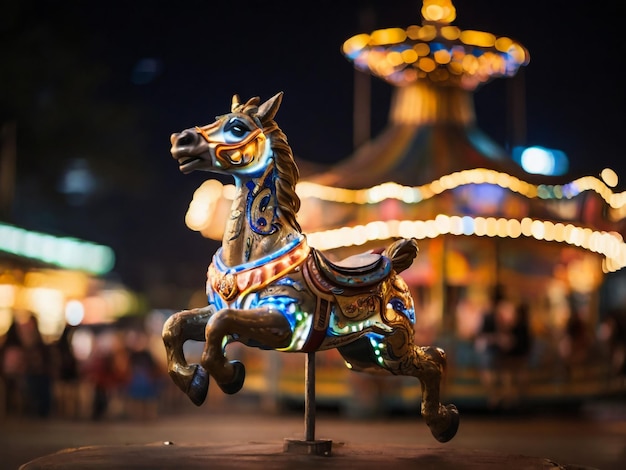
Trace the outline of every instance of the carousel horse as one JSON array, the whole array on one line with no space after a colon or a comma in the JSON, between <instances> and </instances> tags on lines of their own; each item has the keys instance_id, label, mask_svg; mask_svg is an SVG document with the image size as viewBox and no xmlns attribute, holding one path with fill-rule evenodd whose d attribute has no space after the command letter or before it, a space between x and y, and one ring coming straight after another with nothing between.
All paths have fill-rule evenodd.
<instances>
[{"instance_id":1,"label":"carousel horse","mask_svg":"<svg viewBox=\"0 0 626 470\"><path fill-rule=\"evenodd\" d=\"M409 288L399 274L411 265L418 251L415 239L402 239L392 242L382 253L370 252L352 256L340 262L332 261L320 251L309 246L296 217L301 204L295 188L299 175L287 138L274 120L282 99L282 91L262 104L257 96L243 103L234 95L230 113L218 116L213 123L184 130L171 136L171 152L183 174L198 170L228 174L234 177L236 192L221 246L214 255L207 274L208 306L174 313L163 326L163 338L166 349L169 374L177 386L199 407L207 396L210 377L226 394L234 394L242 388L245 377L245 366L239 361L228 361L225 347L232 342L240 342L251 347L288 352L312 352L337 348L351 370L379 374L413 376L420 380L422 390L421 414L436 440L446 442L453 438L458 429L459 415L456 406L440 404L440 384L446 368L446 354L441 348L414 345L415 310ZM205 342L199 364L187 364L182 345L188 340Z\"/></svg>"}]
</instances>

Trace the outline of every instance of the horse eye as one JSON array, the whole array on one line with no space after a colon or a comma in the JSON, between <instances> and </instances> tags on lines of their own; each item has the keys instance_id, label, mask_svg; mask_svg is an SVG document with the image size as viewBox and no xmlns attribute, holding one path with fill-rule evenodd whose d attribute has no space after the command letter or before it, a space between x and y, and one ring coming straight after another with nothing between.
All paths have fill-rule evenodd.
<instances>
[{"instance_id":1,"label":"horse eye","mask_svg":"<svg viewBox=\"0 0 626 470\"><path fill-rule=\"evenodd\" d=\"M250 130L244 122L238 119L233 119L226 124L224 128L224 135L226 142L231 143L237 142L243 139L250 131Z\"/></svg>"}]
</instances>

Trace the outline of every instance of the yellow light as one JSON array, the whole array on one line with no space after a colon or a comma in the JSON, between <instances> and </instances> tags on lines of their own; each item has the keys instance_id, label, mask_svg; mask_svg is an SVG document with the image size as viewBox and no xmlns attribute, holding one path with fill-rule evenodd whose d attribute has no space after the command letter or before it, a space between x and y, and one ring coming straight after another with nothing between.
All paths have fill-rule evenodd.
<instances>
[{"instance_id":1,"label":"yellow light","mask_svg":"<svg viewBox=\"0 0 626 470\"><path fill-rule=\"evenodd\" d=\"M425 72L431 72L436 68L436 64L435 61L428 57L423 57L419 59L418 64L419 68Z\"/></svg>"},{"instance_id":2,"label":"yellow light","mask_svg":"<svg viewBox=\"0 0 626 470\"><path fill-rule=\"evenodd\" d=\"M68 298L79 298L85 296L89 288L89 276L78 271L57 270L49 269L39 269L41 270L31 271L25 274L23 284L27 288L50 288L58 291Z\"/></svg>"},{"instance_id":3,"label":"yellow light","mask_svg":"<svg viewBox=\"0 0 626 470\"><path fill-rule=\"evenodd\" d=\"M358 246L361 245L365 244L368 240L367 239L367 231L366 231L364 226L360 225L352 228L352 240L353 244Z\"/></svg>"},{"instance_id":4,"label":"yellow light","mask_svg":"<svg viewBox=\"0 0 626 470\"><path fill-rule=\"evenodd\" d=\"M487 235L487 222L485 218L481 217L478 217L474 219L474 233L479 236L483 236Z\"/></svg>"},{"instance_id":5,"label":"yellow light","mask_svg":"<svg viewBox=\"0 0 626 470\"><path fill-rule=\"evenodd\" d=\"M14 308L15 303L17 286L12 284L0 284L0 309Z\"/></svg>"},{"instance_id":6,"label":"yellow light","mask_svg":"<svg viewBox=\"0 0 626 470\"><path fill-rule=\"evenodd\" d=\"M371 36L371 44L376 45L395 44L403 42L406 38L406 30L399 28L388 28L374 31Z\"/></svg>"},{"instance_id":7,"label":"yellow light","mask_svg":"<svg viewBox=\"0 0 626 470\"><path fill-rule=\"evenodd\" d=\"M8 330L13 322L13 308L0 308L0 337L2 337Z\"/></svg>"},{"instance_id":8,"label":"yellow light","mask_svg":"<svg viewBox=\"0 0 626 470\"><path fill-rule=\"evenodd\" d=\"M604 168L606 169L603 169L600 175L603 181L610 187L615 187L618 183L618 177L615 171L609 168Z\"/></svg>"},{"instance_id":9,"label":"yellow light","mask_svg":"<svg viewBox=\"0 0 626 470\"><path fill-rule=\"evenodd\" d=\"M456 9L450 0L424 0L421 11L423 18L427 21L446 23L451 23L456 17Z\"/></svg>"},{"instance_id":10,"label":"yellow light","mask_svg":"<svg viewBox=\"0 0 626 470\"><path fill-rule=\"evenodd\" d=\"M206 237L216 239L221 239L230 208L236 192L234 185L222 185L218 180L206 180L194 193L193 198L185 215L185 223L192 230L199 231Z\"/></svg>"},{"instance_id":11,"label":"yellow light","mask_svg":"<svg viewBox=\"0 0 626 470\"><path fill-rule=\"evenodd\" d=\"M565 226L561 223L556 223L554 229L554 240L558 242L563 242L565 239Z\"/></svg>"},{"instance_id":12,"label":"yellow light","mask_svg":"<svg viewBox=\"0 0 626 470\"><path fill-rule=\"evenodd\" d=\"M370 38L369 34L359 34L352 37L345 41L343 45L343 53L349 56L361 50L369 44Z\"/></svg>"},{"instance_id":13,"label":"yellow light","mask_svg":"<svg viewBox=\"0 0 626 470\"><path fill-rule=\"evenodd\" d=\"M436 238L439 234L436 223L436 221L432 220L427 220L425 223L425 233L426 237L431 238Z\"/></svg>"},{"instance_id":14,"label":"yellow light","mask_svg":"<svg viewBox=\"0 0 626 470\"><path fill-rule=\"evenodd\" d=\"M461 217L457 216L453 216L451 217L450 218L450 233L454 235L459 235L463 234L463 220Z\"/></svg>"},{"instance_id":15,"label":"yellow light","mask_svg":"<svg viewBox=\"0 0 626 470\"><path fill-rule=\"evenodd\" d=\"M442 214L440 214L436 216L435 221L435 227L438 233L441 234L445 234L450 232L450 221L449 217Z\"/></svg>"},{"instance_id":16,"label":"yellow light","mask_svg":"<svg viewBox=\"0 0 626 470\"><path fill-rule=\"evenodd\" d=\"M421 27L416 25L412 25L407 28L406 33L408 38L412 40L415 40L419 39L419 32L421 28Z\"/></svg>"},{"instance_id":17,"label":"yellow light","mask_svg":"<svg viewBox=\"0 0 626 470\"><path fill-rule=\"evenodd\" d=\"M496 227L496 235L499 237L503 238L509 236L508 225L508 220L504 218L498 218L495 225Z\"/></svg>"},{"instance_id":18,"label":"yellow light","mask_svg":"<svg viewBox=\"0 0 626 470\"><path fill-rule=\"evenodd\" d=\"M394 67L396 67L404 63L404 60L402 54L398 52L394 51L393 51L389 53L388 52L386 59L389 64Z\"/></svg>"},{"instance_id":19,"label":"yellow light","mask_svg":"<svg viewBox=\"0 0 626 470\"><path fill-rule=\"evenodd\" d=\"M530 198L541 197L547 199L563 199L572 197L571 192L565 193L563 188L577 187L577 194L590 190L595 192L614 208L624 208L626 217L626 192L614 193L601 181L593 177L583 177L575 180L565 185L552 186L544 185L534 185L520 180L510 175L493 170L478 168L470 170L466 170L443 176L439 179L419 187L402 186L395 183L384 183L375 187L357 190L336 188L303 181L297 184L297 193L302 198L309 197L333 202L362 204L367 203L376 203L386 199L397 199L407 203L413 203L428 199L446 190L450 190L466 184L479 184L484 183L495 184ZM229 193L228 198L232 200L234 196ZM227 192L228 185L224 190L225 197ZM235 190L230 186L231 191Z\"/></svg>"},{"instance_id":20,"label":"yellow light","mask_svg":"<svg viewBox=\"0 0 626 470\"><path fill-rule=\"evenodd\" d=\"M486 234L487 236L492 237L496 236L498 231L497 220L491 217L486 219Z\"/></svg>"},{"instance_id":21,"label":"yellow light","mask_svg":"<svg viewBox=\"0 0 626 470\"><path fill-rule=\"evenodd\" d=\"M550 221L546 221L545 223L544 221L544 239L547 241L551 241L555 239L555 230L554 225L555 224Z\"/></svg>"},{"instance_id":22,"label":"yellow light","mask_svg":"<svg viewBox=\"0 0 626 470\"><path fill-rule=\"evenodd\" d=\"M42 335L52 337L59 337L65 325L64 311L65 299L62 293L56 289L39 287L35 288L25 289L24 293L25 295L26 308L34 313L37 317L40 331Z\"/></svg>"},{"instance_id":23,"label":"yellow light","mask_svg":"<svg viewBox=\"0 0 626 470\"><path fill-rule=\"evenodd\" d=\"M455 40L459 38L460 36L460 30L458 27L454 26L445 26L440 29L441 34L445 39L450 40Z\"/></svg>"},{"instance_id":24,"label":"yellow light","mask_svg":"<svg viewBox=\"0 0 626 470\"><path fill-rule=\"evenodd\" d=\"M567 240L570 244L578 246L581 246L583 242L584 237L584 233L579 227L575 227L571 230L569 239Z\"/></svg>"},{"instance_id":25,"label":"yellow light","mask_svg":"<svg viewBox=\"0 0 626 470\"><path fill-rule=\"evenodd\" d=\"M418 43L413 46L413 48L418 56L428 56L430 52L430 48L428 44L424 43Z\"/></svg>"},{"instance_id":26,"label":"yellow light","mask_svg":"<svg viewBox=\"0 0 626 470\"><path fill-rule=\"evenodd\" d=\"M402 59L405 63L410 64L416 62L418 58L418 55L414 49L407 49L401 53Z\"/></svg>"},{"instance_id":27,"label":"yellow light","mask_svg":"<svg viewBox=\"0 0 626 470\"><path fill-rule=\"evenodd\" d=\"M402 237L407 238L412 238L413 234L418 232L417 227L414 222L406 220L398 222L398 232Z\"/></svg>"},{"instance_id":28,"label":"yellow light","mask_svg":"<svg viewBox=\"0 0 626 470\"><path fill-rule=\"evenodd\" d=\"M387 224L381 221L374 221L376 222L371 222L366 225L366 238L369 240L374 240L385 239L390 238L390 225Z\"/></svg>"},{"instance_id":29,"label":"yellow light","mask_svg":"<svg viewBox=\"0 0 626 470\"><path fill-rule=\"evenodd\" d=\"M545 230L544 224L539 221L540 220L536 220L532 222L531 228L531 232L532 236L538 240L542 240L544 236Z\"/></svg>"},{"instance_id":30,"label":"yellow light","mask_svg":"<svg viewBox=\"0 0 626 470\"><path fill-rule=\"evenodd\" d=\"M496 37L490 33L472 30L466 30L461 32L460 37L461 41L466 44L471 45L482 47L491 47L495 45Z\"/></svg>"},{"instance_id":31,"label":"yellow light","mask_svg":"<svg viewBox=\"0 0 626 470\"><path fill-rule=\"evenodd\" d=\"M456 75L459 75L463 73L463 68L461 63L457 62L451 62L448 66L450 72Z\"/></svg>"},{"instance_id":32,"label":"yellow light","mask_svg":"<svg viewBox=\"0 0 626 470\"><path fill-rule=\"evenodd\" d=\"M418 39L422 40L423 41L430 41L434 39L436 37L437 33L437 29L432 25L424 25L419 31L418 35Z\"/></svg>"},{"instance_id":33,"label":"yellow light","mask_svg":"<svg viewBox=\"0 0 626 470\"><path fill-rule=\"evenodd\" d=\"M507 234L512 238L518 238L521 234L522 233L521 224L519 220L515 219L510 219L507 223L506 230Z\"/></svg>"},{"instance_id":34,"label":"yellow light","mask_svg":"<svg viewBox=\"0 0 626 470\"><path fill-rule=\"evenodd\" d=\"M430 21L439 21L443 19L444 15L444 10L438 5L426 5L426 1L425 4L424 9L423 7L424 18Z\"/></svg>"},{"instance_id":35,"label":"yellow light","mask_svg":"<svg viewBox=\"0 0 626 470\"><path fill-rule=\"evenodd\" d=\"M434 220L373 221L366 226L346 227L307 234L309 244L319 249L332 249L362 244L366 241L384 240L397 237L422 239L433 238L449 233L456 235L495 236L517 238L522 235L540 240L560 242L581 247L585 250L602 254L606 259L601 268L607 272L619 270L626 266L626 247L620 234L594 231L585 227L576 227L570 224L564 227L563 224L527 218L521 220L500 218L468 217L448 216L440 213Z\"/></svg>"},{"instance_id":36,"label":"yellow light","mask_svg":"<svg viewBox=\"0 0 626 470\"><path fill-rule=\"evenodd\" d=\"M466 73L471 74L475 73L478 69L478 61L476 57L472 55L468 54L463 57L462 64L463 68Z\"/></svg>"},{"instance_id":37,"label":"yellow light","mask_svg":"<svg viewBox=\"0 0 626 470\"><path fill-rule=\"evenodd\" d=\"M509 38L505 37L501 37L495 40L495 48L501 52L508 52L510 47L513 45L513 41Z\"/></svg>"},{"instance_id":38,"label":"yellow light","mask_svg":"<svg viewBox=\"0 0 626 470\"><path fill-rule=\"evenodd\" d=\"M450 62L451 58L449 51L445 49L441 49L441 50L436 51L433 55L436 62L440 64L446 64Z\"/></svg>"}]
</instances>

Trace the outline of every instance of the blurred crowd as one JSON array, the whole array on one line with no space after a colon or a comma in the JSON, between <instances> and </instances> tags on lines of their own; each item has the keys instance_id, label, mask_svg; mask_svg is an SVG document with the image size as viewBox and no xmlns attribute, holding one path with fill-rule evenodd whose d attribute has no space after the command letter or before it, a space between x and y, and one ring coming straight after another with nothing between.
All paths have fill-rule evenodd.
<instances>
[{"instance_id":1,"label":"blurred crowd","mask_svg":"<svg viewBox=\"0 0 626 470\"><path fill-rule=\"evenodd\" d=\"M158 407L158 400L167 377L162 364L151 350L148 332L138 328L122 329L112 329L96 334L92 332L80 331L78 327L66 325L62 334L56 341L46 342L39 331L37 317L29 312L16 312L14 319L0 345L0 418L10 415L40 417L89 418L96 420L114 416L142 419L156 418Z\"/></svg>"},{"instance_id":2,"label":"blurred crowd","mask_svg":"<svg viewBox=\"0 0 626 470\"><path fill-rule=\"evenodd\" d=\"M158 414L179 410L182 404L189 405L187 397L176 388L166 372L166 357L160 332L169 310L134 324L66 326L59 338L52 341L41 336L36 316L26 311L15 312L13 323L0 340L0 421L6 416L58 417L72 419L155 419ZM576 383L593 369L588 366L600 363L611 368L606 378L622 378L622 390L626 389L626 310L606 311L599 323L591 323L583 310L572 307L562 325L549 336L549 344L533 327L528 304L507 297L503 291L497 291L487 306L477 311L471 332L461 337L469 349L456 350L456 363L450 363L452 374L462 372L460 364L469 364L476 382L480 381L488 407L494 410L515 410L526 404L537 381L554 386ZM278 399L279 377L302 371L301 360L290 366L284 359L270 367L267 362L272 360L265 350L254 356L256 348L243 348L234 354L245 355L249 382L272 383L267 389L254 389L269 400ZM349 392L349 402L375 407L376 392L368 400L368 380L341 367L335 379L339 383L345 383L344 373L349 374L354 385ZM203 343L185 344L190 363L199 359ZM327 364L329 370L338 370ZM320 366L325 367L322 356Z\"/></svg>"},{"instance_id":3,"label":"blurred crowd","mask_svg":"<svg viewBox=\"0 0 626 470\"><path fill-rule=\"evenodd\" d=\"M494 409L514 409L520 406L526 397L529 381L529 372L534 361L533 355L536 351L536 340L533 336L530 321L528 304L524 302L515 302L506 296L502 289L496 289L488 309L484 312L480 326L473 340L478 360L480 379L484 387L489 408ZM620 377L626 382L626 312L622 310L608 311L597 327L589 322L584 308L577 307L571 301L564 325L556 331L553 337L556 361L554 368L548 368L554 382L566 382L571 380L577 369L584 370L585 365L601 362L608 358L610 376Z\"/></svg>"}]
</instances>

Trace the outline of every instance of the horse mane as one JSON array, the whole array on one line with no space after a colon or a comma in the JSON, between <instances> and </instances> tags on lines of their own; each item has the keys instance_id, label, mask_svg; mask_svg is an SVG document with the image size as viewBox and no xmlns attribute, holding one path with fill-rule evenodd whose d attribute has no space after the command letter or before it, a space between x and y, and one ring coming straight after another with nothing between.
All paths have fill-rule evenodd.
<instances>
[{"instance_id":1,"label":"horse mane","mask_svg":"<svg viewBox=\"0 0 626 470\"><path fill-rule=\"evenodd\" d=\"M285 135L272 118L262 121L258 113L260 98L255 96L244 103L239 103L235 94L232 111L246 113L255 120L267 136L271 135L271 148L273 152L275 169L277 173L277 177L275 181L279 209L282 215L292 227L296 228L301 233L301 227L297 220L297 214L300 208L301 201L295 190L300 174L294 159L292 150Z\"/></svg>"},{"instance_id":2,"label":"horse mane","mask_svg":"<svg viewBox=\"0 0 626 470\"><path fill-rule=\"evenodd\" d=\"M288 223L301 232L301 227L297 220L297 213L300 209L301 201L295 190L296 184L300 178L299 170L295 162L291 148L288 143L285 135L273 120L265 124L265 128L269 127L271 136L271 146L274 156L274 160L277 176L275 181L277 197L279 208L283 217L287 219Z\"/></svg>"}]
</instances>

